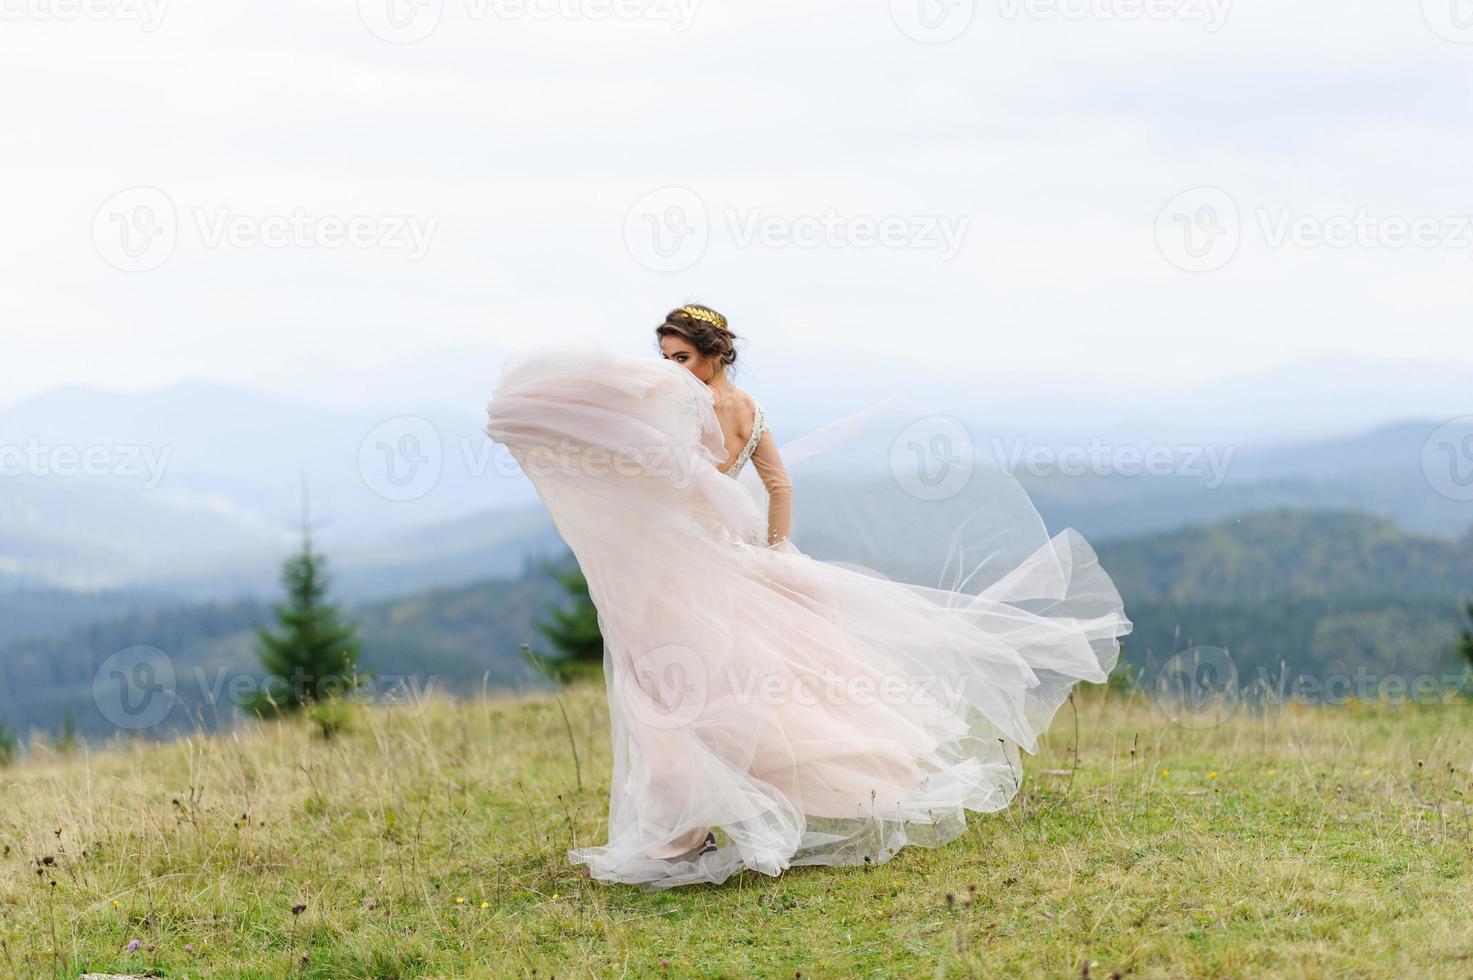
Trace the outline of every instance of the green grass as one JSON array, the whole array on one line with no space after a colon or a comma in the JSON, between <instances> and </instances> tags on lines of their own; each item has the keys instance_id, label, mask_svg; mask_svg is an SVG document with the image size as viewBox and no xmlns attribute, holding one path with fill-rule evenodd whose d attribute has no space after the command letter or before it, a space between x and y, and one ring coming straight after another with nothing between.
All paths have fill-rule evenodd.
<instances>
[{"instance_id":1,"label":"green grass","mask_svg":"<svg viewBox=\"0 0 1473 980\"><path fill-rule=\"evenodd\" d=\"M609 758L603 691L591 686L564 695L581 767L581 788L561 710L552 701L491 700L357 711L350 732L324 743L306 721L158 745L122 745L65 759L38 752L0 777L0 975L74 977L86 971L178 977L661 976L949 977L1078 976L1093 961L1092 976L1473 976L1473 819L1468 811L1473 708L1356 705L1238 717L1207 731L1172 725L1145 701L1089 690L1078 702L1079 765L1073 766L1074 714L1066 705L1040 755L1027 760L1024 792L1007 812L974 816L964 838L937 850L907 848L886 866L795 870L776 880L749 873L722 885L653 893L588 881L564 859L569 845L602 841Z\"/></svg>"}]
</instances>

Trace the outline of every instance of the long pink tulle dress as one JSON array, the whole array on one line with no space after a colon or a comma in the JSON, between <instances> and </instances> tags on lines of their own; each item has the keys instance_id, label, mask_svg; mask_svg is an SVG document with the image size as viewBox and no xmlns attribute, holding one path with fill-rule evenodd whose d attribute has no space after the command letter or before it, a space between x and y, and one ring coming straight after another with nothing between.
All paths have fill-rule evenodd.
<instances>
[{"instance_id":1,"label":"long pink tulle dress","mask_svg":"<svg viewBox=\"0 0 1473 980\"><path fill-rule=\"evenodd\" d=\"M607 844L569 852L599 880L657 887L720 881L745 868L776 876L791 865L883 862L905 844L939 845L963 832L965 810L995 811L1009 805L1023 777L1019 748L1031 750L1076 681L1104 682L1130 626L1119 595L1085 540L1069 529L1051 538L1015 481L993 478L977 496L960 495L924 513L949 525L949 585L899 582L851 561L817 560L787 540L768 545L768 515L737 478L748 455L760 453L769 486L787 482L760 413L747 448L730 460L707 386L673 362L584 351L551 351L522 356L507 364L488 406L487 435L507 447L532 482L587 578L603 635L614 754ZM921 538L894 539L903 522L898 508L873 514L837 550L870 534L897 552ZM839 513L864 496L858 486L836 492L824 512ZM719 846L701 847L711 830Z\"/></svg>"}]
</instances>

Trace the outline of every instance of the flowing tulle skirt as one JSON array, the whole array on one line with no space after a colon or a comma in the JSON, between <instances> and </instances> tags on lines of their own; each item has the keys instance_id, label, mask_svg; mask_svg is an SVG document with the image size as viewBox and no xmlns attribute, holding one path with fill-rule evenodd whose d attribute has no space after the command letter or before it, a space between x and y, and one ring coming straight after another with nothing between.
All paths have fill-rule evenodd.
<instances>
[{"instance_id":1,"label":"flowing tulle skirt","mask_svg":"<svg viewBox=\"0 0 1473 980\"><path fill-rule=\"evenodd\" d=\"M745 867L775 876L791 865L884 862L906 843L937 845L963 832L965 810L994 811L1009 805L1023 778L1020 749L1031 750L1076 681L1105 682L1129 625L1119 596L1088 544L1072 530L1050 537L1015 481L991 470L971 473L963 490L940 499L924 484L830 466L816 468L809 508L800 507L794 540L804 542L806 511L813 541L832 560L818 560L789 543L767 548L763 512L747 488L717 470L725 455L708 388L670 362L583 352L544 352L510 362L488 407L487 434L508 447L536 487L587 578L603 635L614 754L607 844L570 852L596 879L658 887L723 880ZM937 584L913 584L880 574L888 555L894 569L936 568ZM699 854L708 829L717 835L717 849ZM794 492L801 505L807 488L797 468ZM904 431L887 440L903 455Z\"/></svg>"}]
</instances>

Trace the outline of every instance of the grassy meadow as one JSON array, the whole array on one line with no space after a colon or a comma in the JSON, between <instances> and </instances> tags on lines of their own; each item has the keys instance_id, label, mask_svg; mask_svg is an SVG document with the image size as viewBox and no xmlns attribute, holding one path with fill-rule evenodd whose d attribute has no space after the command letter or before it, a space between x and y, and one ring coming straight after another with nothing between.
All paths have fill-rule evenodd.
<instances>
[{"instance_id":1,"label":"grassy meadow","mask_svg":"<svg viewBox=\"0 0 1473 980\"><path fill-rule=\"evenodd\" d=\"M776 880L748 873L723 885L656 893L592 883L565 860L568 846L602 840L609 759L604 692L591 684L552 700L489 699L355 710L348 732L324 741L306 721L270 724L163 744L121 743L62 755L39 748L0 775L0 976L74 978L86 972L168 977L1111 977L1473 977L1473 705L1288 707L1206 728L1173 725L1145 698L1088 690L1061 712L1040 755L1027 760L1023 792L1008 811L974 817L964 838L938 850L907 848L885 866L794 870Z\"/></svg>"}]
</instances>

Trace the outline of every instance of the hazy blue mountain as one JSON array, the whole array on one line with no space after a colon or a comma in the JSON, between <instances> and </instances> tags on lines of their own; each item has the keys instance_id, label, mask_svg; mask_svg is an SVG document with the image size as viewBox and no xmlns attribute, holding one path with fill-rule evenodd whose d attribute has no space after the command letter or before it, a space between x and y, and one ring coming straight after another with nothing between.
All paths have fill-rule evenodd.
<instances>
[{"instance_id":1,"label":"hazy blue mountain","mask_svg":"<svg viewBox=\"0 0 1473 980\"><path fill-rule=\"evenodd\" d=\"M68 388L43 393L0 410L0 445L103 453L107 475L67 476L30 471L0 479L0 587L24 583L84 590L141 588L202 598L259 593L273 588L278 562L295 544L302 472L309 476L314 524L322 544L335 555L343 594L360 600L514 572L523 556L545 554L556 541L528 483L480 431L486 390L472 391L478 369L457 374L464 391L428 391L424 404L374 405L370 392L356 391L337 408L319 391L300 401L194 381L143 394ZM1357 430L1333 429L1423 408L1448 410L1466 390L1459 372L1437 365L1310 364L1199 390L1189 384L1095 385L1011 378L923 377L899 362L889 366L847 361L824 373L746 361L743 381L762 396L781 443L903 391L921 393L929 408L962 418L985 455L1035 449L1160 447L1213 451L1228 462L1225 471L1153 475L1021 473L1050 527L1074 526L1093 539L1122 538L1274 508L1356 510L1391 518L1409 529L1456 537L1473 524L1473 504L1437 492L1423 455L1438 416ZM824 488L799 482L799 506Z\"/></svg>"}]
</instances>

